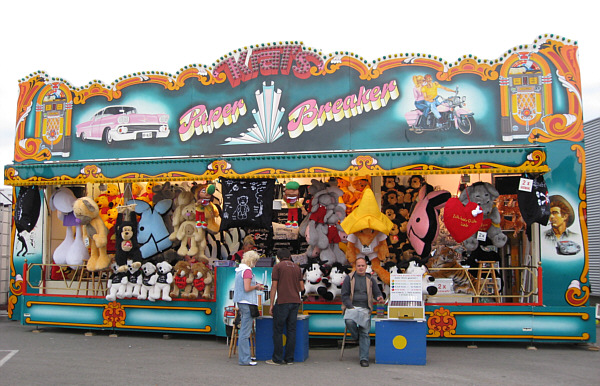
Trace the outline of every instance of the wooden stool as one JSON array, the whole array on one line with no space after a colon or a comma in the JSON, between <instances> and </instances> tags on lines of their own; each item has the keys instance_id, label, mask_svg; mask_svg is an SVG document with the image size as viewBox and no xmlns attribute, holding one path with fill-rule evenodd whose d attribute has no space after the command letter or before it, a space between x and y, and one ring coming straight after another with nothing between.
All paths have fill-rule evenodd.
<instances>
[{"instance_id":1,"label":"wooden stool","mask_svg":"<svg viewBox=\"0 0 600 386\"><path fill-rule=\"evenodd\" d=\"M231 358L231 356L236 354L237 350L237 343L239 331L238 332L241 322L241 318L239 322L237 320L238 314L238 310L236 307L235 311L234 322L233 322L229 345L229 353L228 357ZM254 320L253 319L252 329L250 337L250 343L251 355L254 359L256 356L255 348L256 344L256 340L255 333Z\"/></svg>"},{"instance_id":2,"label":"wooden stool","mask_svg":"<svg viewBox=\"0 0 600 386\"><path fill-rule=\"evenodd\" d=\"M498 263L495 261L479 261L479 267L477 279L476 290L476 294L480 295L485 283L487 283L488 279L491 279L492 283L493 292L497 302L500 302L500 296L497 281L495 264ZM475 297L475 303L479 303L479 297ZM485 272L485 276L483 275Z\"/></svg>"}]
</instances>

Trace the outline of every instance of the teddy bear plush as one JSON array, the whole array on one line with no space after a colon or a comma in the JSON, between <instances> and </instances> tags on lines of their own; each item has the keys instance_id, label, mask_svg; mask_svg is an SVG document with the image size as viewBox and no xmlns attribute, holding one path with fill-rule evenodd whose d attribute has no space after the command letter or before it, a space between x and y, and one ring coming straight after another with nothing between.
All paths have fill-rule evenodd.
<instances>
[{"instance_id":1,"label":"teddy bear plush","mask_svg":"<svg viewBox=\"0 0 600 386\"><path fill-rule=\"evenodd\" d=\"M175 242L177 239L177 233L182 222L187 220L191 221L195 220L195 204L193 203L194 199L192 192L184 189L180 190L175 199L175 206L173 211L172 220L173 231L169 237L171 241Z\"/></svg>"},{"instance_id":2,"label":"teddy bear plush","mask_svg":"<svg viewBox=\"0 0 600 386\"><path fill-rule=\"evenodd\" d=\"M154 286L156 282L157 277L156 272L156 266L152 262L148 261L142 265L140 269L142 272L142 281L140 289L140 293L137 298L140 300L147 300L154 301L154 299L148 296L154 292Z\"/></svg>"},{"instance_id":3,"label":"teddy bear plush","mask_svg":"<svg viewBox=\"0 0 600 386\"><path fill-rule=\"evenodd\" d=\"M213 273L204 262L197 262L191 265L193 281L192 285L192 289L189 295L188 294L188 299L196 299L200 296L205 299L212 299L212 294L211 292L214 281Z\"/></svg>"},{"instance_id":4,"label":"teddy bear plush","mask_svg":"<svg viewBox=\"0 0 600 386\"><path fill-rule=\"evenodd\" d=\"M492 184L485 182L476 182L461 192L459 199L464 206L470 201L478 204L483 213L483 223L479 231L487 232L487 238L498 248L502 248L506 243L508 238L502 231L500 227L501 217L494 201L498 198L499 193ZM468 252L476 250L479 245L477 234L479 232L475 232L474 234L463 242L463 245Z\"/></svg>"},{"instance_id":5,"label":"teddy bear plush","mask_svg":"<svg viewBox=\"0 0 600 386\"><path fill-rule=\"evenodd\" d=\"M185 257L187 256L192 257L198 255L205 258L206 240L204 229L196 227L195 221L186 220L181 223L177 232L177 238L181 243L177 253L180 256Z\"/></svg>"},{"instance_id":6,"label":"teddy bear plush","mask_svg":"<svg viewBox=\"0 0 600 386\"><path fill-rule=\"evenodd\" d=\"M123 296L126 298L130 298L133 297L137 298L140 294L142 283L142 272L140 269L141 263L135 261L131 259L127 259L127 280L126 289Z\"/></svg>"},{"instance_id":7,"label":"teddy bear plush","mask_svg":"<svg viewBox=\"0 0 600 386\"><path fill-rule=\"evenodd\" d=\"M179 298L177 297L185 298L191 291L193 278L191 274L191 268L190 263L184 260L181 260L176 263L174 267L173 280L171 284L171 288L170 295L171 298Z\"/></svg>"},{"instance_id":8,"label":"teddy bear plush","mask_svg":"<svg viewBox=\"0 0 600 386\"><path fill-rule=\"evenodd\" d=\"M148 295L148 299L152 301L159 300L171 301L172 300L169 294L172 281L173 283L172 266L168 261L162 261L156 264L156 274L155 272L156 280L153 289L152 293Z\"/></svg>"},{"instance_id":9,"label":"teddy bear plush","mask_svg":"<svg viewBox=\"0 0 600 386\"><path fill-rule=\"evenodd\" d=\"M119 267L116 262L113 261L110 265L112 272L108 280L107 285L108 293L105 297L107 301L114 301L118 298L123 298L123 297L127 283L127 273L119 271Z\"/></svg>"},{"instance_id":10,"label":"teddy bear plush","mask_svg":"<svg viewBox=\"0 0 600 386\"><path fill-rule=\"evenodd\" d=\"M107 253L108 230L106 226L99 215L99 210L98 206L94 200L88 197L81 197L76 200L73 205L73 212L75 216L80 222L82 226L83 240L87 238L90 248L90 257L87 264L88 271L101 271L108 267L110 263L110 258Z\"/></svg>"},{"instance_id":11,"label":"teddy bear plush","mask_svg":"<svg viewBox=\"0 0 600 386\"><path fill-rule=\"evenodd\" d=\"M116 239L115 248L115 260L118 265L121 272L127 271L129 261L130 259L136 270L140 268L142 260L142 256L139 247L137 236L137 230L138 224L134 213L135 205L131 205L127 206L120 206L117 210L121 212L117 215L116 223L117 223L115 235Z\"/></svg>"}]
</instances>

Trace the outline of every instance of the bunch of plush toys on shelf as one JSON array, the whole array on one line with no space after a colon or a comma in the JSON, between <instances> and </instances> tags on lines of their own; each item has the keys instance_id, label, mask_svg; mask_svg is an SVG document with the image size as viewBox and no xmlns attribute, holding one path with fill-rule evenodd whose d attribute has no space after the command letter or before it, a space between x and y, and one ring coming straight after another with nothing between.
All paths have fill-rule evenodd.
<instances>
[{"instance_id":1,"label":"bunch of plush toys on shelf","mask_svg":"<svg viewBox=\"0 0 600 386\"><path fill-rule=\"evenodd\" d=\"M289 214L285 226L294 228L306 242L306 262L302 265L305 281L305 295L331 301L339 298L344 277L352 270L358 257L366 257L369 263L369 271L378 278L382 289L389 295L390 274L403 272L423 274L423 292L432 296L435 292L434 277L452 278L455 292L470 293L470 286L464 284L473 278L459 265L463 257L457 250L463 250L472 257L490 251L486 244L500 249L508 240L500 228L501 216L494 202L500 196L492 184L478 182L464 188L458 198L443 190L436 190L419 175L409 177L407 186L399 185L397 176L384 176L380 203L370 188L370 179L358 177L351 181L343 178L333 178L326 182L313 179L305 189L306 195L300 199L300 184L292 181L281 186ZM88 270L96 272L110 270L106 300L129 298L159 300L212 298L213 268L216 260L227 260L240 249L246 234L242 228L221 229L221 211L215 185L211 183L173 185L167 184L132 184L127 200L114 183L106 185L95 199L84 197L77 198L71 189L63 187L55 190L49 203L67 230L65 238L53 254L54 263L75 268L85 263ZM427 268L456 268L430 273ZM444 217L439 215L444 207Z\"/></svg>"}]
</instances>

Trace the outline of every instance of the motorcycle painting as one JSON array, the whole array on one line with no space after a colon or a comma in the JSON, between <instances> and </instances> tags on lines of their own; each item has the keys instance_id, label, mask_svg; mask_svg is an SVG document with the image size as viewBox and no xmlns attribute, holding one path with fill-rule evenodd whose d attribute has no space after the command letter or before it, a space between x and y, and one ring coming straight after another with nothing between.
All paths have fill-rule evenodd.
<instances>
[{"instance_id":1,"label":"motorcycle painting","mask_svg":"<svg viewBox=\"0 0 600 386\"><path fill-rule=\"evenodd\" d=\"M426 108L411 110L404 115L409 126L409 130L417 134L421 134L427 131L446 131L455 129L466 135L470 135L476 127L474 113L466 108L466 96L459 96L459 89L457 87L454 95L447 98L438 95L434 101L441 116L438 120L431 110L425 115Z\"/></svg>"}]
</instances>

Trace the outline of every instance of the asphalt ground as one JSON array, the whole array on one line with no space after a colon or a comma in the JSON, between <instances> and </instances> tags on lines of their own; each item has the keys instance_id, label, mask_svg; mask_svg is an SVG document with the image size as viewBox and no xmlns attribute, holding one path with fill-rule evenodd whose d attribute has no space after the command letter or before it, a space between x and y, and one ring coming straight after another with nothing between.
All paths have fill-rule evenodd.
<instances>
[{"instance_id":1,"label":"asphalt ground","mask_svg":"<svg viewBox=\"0 0 600 386\"><path fill-rule=\"evenodd\" d=\"M0 385L106 385L115 384L138 385L184 384L229 385L392 385L403 384L436 385L571 385L575 384L586 385L600 384L600 354L596 345L578 344L536 344L533 349L528 343L476 342L477 348L469 348L470 342L427 342L427 365L384 365L375 363L375 346L371 347L371 365L367 368L360 367L358 360L358 348L346 348L343 361L338 360L340 353L337 340L311 340L308 360L289 366L273 366L260 361L255 367L237 365L237 357L228 358L227 339L208 336L138 332L120 332L116 338L108 331L97 331L92 335L77 329L45 328L38 330L32 326L24 326L0 314Z\"/></svg>"}]
</instances>

